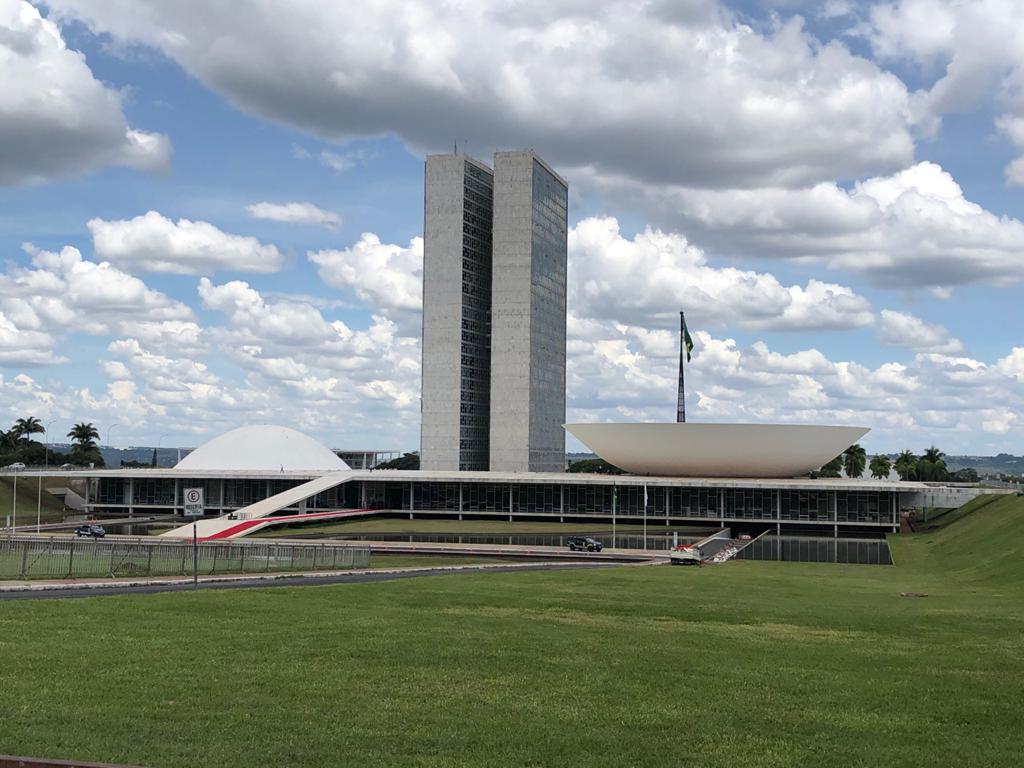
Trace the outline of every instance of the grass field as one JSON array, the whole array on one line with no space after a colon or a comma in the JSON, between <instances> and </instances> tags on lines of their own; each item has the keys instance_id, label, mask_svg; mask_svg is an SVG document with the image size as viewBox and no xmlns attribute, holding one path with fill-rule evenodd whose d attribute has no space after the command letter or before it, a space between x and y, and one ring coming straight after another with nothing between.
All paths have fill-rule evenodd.
<instances>
[{"instance_id":1,"label":"grass field","mask_svg":"<svg viewBox=\"0 0 1024 768\"><path fill-rule=\"evenodd\" d=\"M569 572L458 575L360 585L0 603L0 752L165 766L744 766L1018 766L1024 745L1024 500L1012 497L995 502L936 532L893 540L896 567L739 561L702 569L642 566ZM923 598L901 598L908 591L928 594Z\"/></svg>"},{"instance_id":2,"label":"grass field","mask_svg":"<svg viewBox=\"0 0 1024 768\"><path fill-rule=\"evenodd\" d=\"M17 484L17 522L19 526L33 524L37 521L38 478L19 477ZM60 522L63 518L63 503L47 492L46 487L66 486L66 481L62 478L44 478L41 499L41 522ZM6 520L7 516L12 515L14 498L14 477L6 475L0 479L0 527Z\"/></svg>"},{"instance_id":3,"label":"grass field","mask_svg":"<svg viewBox=\"0 0 1024 768\"><path fill-rule=\"evenodd\" d=\"M918 532L931 532L942 528L967 516L1002 498L1004 494L984 494L973 499L959 508L935 510L929 513L927 520L920 514L914 523L914 529Z\"/></svg>"},{"instance_id":4,"label":"grass field","mask_svg":"<svg viewBox=\"0 0 1024 768\"><path fill-rule=\"evenodd\" d=\"M305 524L288 527L274 527L258 532L255 536L278 538L291 536L320 535L337 535L370 533L407 534L422 533L503 534L590 534L611 533L612 525L602 523L568 523L529 521L486 520L464 520L389 518L376 518L318 524ZM649 534L677 532L688 535L696 531L712 531L717 529L712 525L701 528L678 526L669 527L650 522L648 526ZM618 533L640 533L643 529L642 525L624 524L615 526Z\"/></svg>"},{"instance_id":5,"label":"grass field","mask_svg":"<svg viewBox=\"0 0 1024 768\"><path fill-rule=\"evenodd\" d=\"M501 558L497 557L448 555L415 555L393 554L378 554L374 553L371 557L369 568L373 569L434 567L440 566L488 564L524 563L523 558Z\"/></svg>"}]
</instances>

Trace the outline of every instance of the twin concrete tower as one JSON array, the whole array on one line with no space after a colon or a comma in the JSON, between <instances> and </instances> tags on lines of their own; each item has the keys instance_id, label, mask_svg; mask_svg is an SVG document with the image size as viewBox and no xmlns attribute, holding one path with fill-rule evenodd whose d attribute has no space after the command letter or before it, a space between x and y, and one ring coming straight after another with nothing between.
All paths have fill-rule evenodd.
<instances>
[{"instance_id":1,"label":"twin concrete tower","mask_svg":"<svg viewBox=\"0 0 1024 768\"><path fill-rule=\"evenodd\" d=\"M564 471L567 244L567 183L533 152L495 152L493 168L463 154L427 156L425 167L425 191L421 432L421 470Z\"/></svg>"}]
</instances>

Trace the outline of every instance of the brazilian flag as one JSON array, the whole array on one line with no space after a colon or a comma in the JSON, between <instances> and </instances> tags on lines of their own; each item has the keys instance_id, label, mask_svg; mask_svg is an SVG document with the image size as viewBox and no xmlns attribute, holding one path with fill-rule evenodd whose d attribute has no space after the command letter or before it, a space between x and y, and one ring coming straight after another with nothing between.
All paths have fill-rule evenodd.
<instances>
[{"instance_id":1,"label":"brazilian flag","mask_svg":"<svg viewBox=\"0 0 1024 768\"><path fill-rule=\"evenodd\" d=\"M693 348L693 343L689 333L685 318L681 312L681 322L683 341L686 351L686 358L687 362L690 362Z\"/></svg>"}]
</instances>

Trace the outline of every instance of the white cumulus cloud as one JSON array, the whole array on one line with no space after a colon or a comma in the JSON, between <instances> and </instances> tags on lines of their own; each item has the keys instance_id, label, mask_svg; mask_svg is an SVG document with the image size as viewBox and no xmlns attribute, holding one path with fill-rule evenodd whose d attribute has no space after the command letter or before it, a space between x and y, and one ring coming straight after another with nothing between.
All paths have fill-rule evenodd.
<instances>
[{"instance_id":1,"label":"white cumulus cloud","mask_svg":"<svg viewBox=\"0 0 1024 768\"><path fill-rule=\"evenodd\" d=\"M648 229L630 238L622 237L616 218L587 218L573 227L569 234L569 302L574 312L586 317L610 319L637 326L674 326L680 309L686 310L692 324L716 323L754 329L803 330L865 327L875 322L871 302L846 287L812 280L805 286L784 286L771 274L709 265L703 251L689 244L683 235Z\"/></svg>"},{"instance_id":2,"label":"white cumulus cloud","mask_svg":"<svg viewBox=\"0 0 1024 768\"><path fill-rule=\"evenodd\" d=\"M274 245L261 243L254 237L229 234L206 222L181 219L175 222L153 210L129 220L109 221L97 218L87 222L97 256L117 264L140 271L182 274L206 274L226 270L259 273L272 273L281 269L286 258Z\"/></svg>"},{"instance_id":3,"label":"white cumulus cloud","mask_svg":"<svg viewBox=\"0 0 1024 768\"><path fill-rule=\"evenodd\" d=\"M86 332L92 334L118 333L140 326L154 327L168 322L187 323L193 320L191 308L149 287L140 279L128 274L105 262L95 262L85 259L77 249L69 246L58 252L41 250L27 243L23 249L32 256L32 267L14 267L0 275L0 307L11 321L22 329L50 333Z\"/></svg>"},{"instance_id":4,"label":"white cumulus cloud","mask_svg":"<svg viewBox=\"0 0 1024 768\"><path fill-rule=\"evenodd\" d=\"M67 47L58 26L24 0L0 0L0 177L0 185L35 183L56 177L80 174L109 165L124 165L146 170L161 170L169 165L170 143L163 134L148 133L129 126L123 112L121 94L95 78L82 54Z\"/></svg>"},{"instance_id":5,"label":"white cumulus cloud","mask_svg":"<svg viewBox=\"0 0 1024 768\"><path fill-rule=\"evenodd\" d=\"M330 286L354 290L359 299L378 311L397 310L418 311L422 305L423 239L416 236L407 246L382 243L379 237L372 233L364 233L356 244L347 249L310 251L307 256L317 267L321 279Z\"/></svg>"},{"instance_id":6,"label":"white cumulus cloud","mask_svg":"<svg viewBox=\"0 0 1024 768\"><path fill-rule=\"evenodd\" d=\"M447 3L387 0L352 3L249 2L186 4L147 0L111 4L103 0L50 0L51 7L121 41L152 46L243 109L334 141L393 132L418 149L447 149L454 137L470 137L482 148L533 146L561 168L587 167L651 181L707 186L801 185L827 179L888 171L907 165L914 156L910 96L901 80L836 41L822 43L807 32L798 18L757 30L719 3L707 1L683 4L634 0L609 4L562 0Z\"/></svg>"},{"instance_id":7,"label":"white cumulus cloud","mask_svg":"<svg viewBox=\"0 0 1024 768\"><path fill-rule=\"evenodd\" d=\"M869 38L881 59L911 61L927 72L938 70L942 75L913 98L935 122L945 114L972 111L994 103L997 113L996 124L1021 154L1005 168L1007 179L1011 184L1024 185L1024 36L1019 32L1024 26L1024 5L1014 0L889 0L872 5L870 13Z\"/></svg>"},{"instance_id":8,"label":"white cumulus cloud","mask_svg":"<svg viewBox=\"0 0 1024 768\"><path fill-rule=\"evenodd\" d=\"M280 204L267 202L257 202L246 207L249 214L255 218L290 223L317 225L332 229L340 227L342 223L341 217L335 212L323 209L310 202L292 202Z\"/></svg>"},{"instance_id":9,"label":"white cumulus cloud","mask_svg":"<svg viewBox=\"0 0 1024 768\"><path fill-rule=\"evenodd\" d=\"M951 175L935 163L921 162L891 175L867 178L846 189L831 181L803 189L703 190L688 188L657 188L621 181L610 184L593 179L587 180L615 199L643 200L659 219L683 222L695 241L705 244L719 255L808 260L842 270L863 274L881 288L943 288L969 283L1008 285L1021 281L1020 254L1024 249L1024 221L994 214L969 199Z\"/></svg>"},{"instance_id":10,"label":"white cumulus cloud","mask_svg":"<svg viewBox=\"0 0 1024 768\"><path fill-rule=\"evenodd\" d=\"M912 314L889 310L882 310L878 331L880 340L888 346L905 347L911 349L950 353L959 353L963 351L963 346L959 339L953 337L947 329L940 325L927 323Z\"/></svg>"}]
</instances>

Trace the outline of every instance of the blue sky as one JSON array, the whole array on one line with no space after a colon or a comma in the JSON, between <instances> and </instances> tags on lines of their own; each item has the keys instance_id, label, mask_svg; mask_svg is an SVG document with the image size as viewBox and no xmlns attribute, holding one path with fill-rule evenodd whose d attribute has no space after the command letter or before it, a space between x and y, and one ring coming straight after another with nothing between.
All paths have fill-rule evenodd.
<instances>
[{"instance_id":1,"label":"blue sky","mask_svg":"<svg viewBox=\"0 0 1024 768\"><path fill-rule=\"evenodd\" d=\"M530 146L571 182L569 420L662 420L674 415L673 315L685 308L698 341L689 376L689 414L699 420L849 423L874 427L864 444L874 452L939 445L951 453L1024 452L1024 314L1019 297L1024 225L1019 221L1024 143L1024 49L1009 33L1024 12L999 2L794 3L620 2L593 9L574 2L368 3L361 13L312 3L210 4L190 13L156 1L55 0L47 4L0 0L0 77L14 85L0 97L0 418L36 415L62 435L77 420L116 425L115 444L194 444L235 424L294 424L334 446L415 449L418 440L419 280L423 155L459 146L486 161L495 149Z\"/></svg>"}]
</instances>

